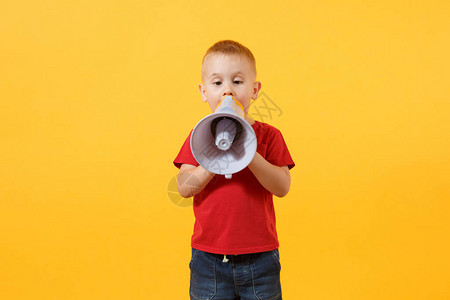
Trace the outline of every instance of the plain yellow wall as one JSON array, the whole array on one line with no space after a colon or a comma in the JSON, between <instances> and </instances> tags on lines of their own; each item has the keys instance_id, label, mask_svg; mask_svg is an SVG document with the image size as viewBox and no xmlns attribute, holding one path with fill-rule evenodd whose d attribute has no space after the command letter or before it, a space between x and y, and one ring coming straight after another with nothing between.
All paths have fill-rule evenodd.
<instances>
[{"instance_id":1,"label":"plain yellow wall","mask_svg":"<svg viewBox=\"0 0 450 300\"><path fill-rule=\"evenodd\" d=\"M190 244L193 221L192 207L173 193L173 179L178 170L171 164L189 131L209 110L199 96L200 60L208 47L220 39L234 39L249 47L255 55L264 98L257 99L250 112L281 130L297 165L292 173L292 186L287 198L275 199L282 265L282 282L285 299L450 299L449 228L450 172L449 1L144 1L140 0L22 1L2 1L0 12L0 299L188 299Z\"/></svg>"}]
</instances>

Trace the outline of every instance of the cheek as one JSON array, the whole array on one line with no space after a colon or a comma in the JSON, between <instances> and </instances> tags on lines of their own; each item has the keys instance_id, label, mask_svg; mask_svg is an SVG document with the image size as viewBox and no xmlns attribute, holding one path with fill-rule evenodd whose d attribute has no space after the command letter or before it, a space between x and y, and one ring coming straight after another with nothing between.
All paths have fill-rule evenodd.
<instances>
[{"instance_id":1,"label":"cheek","mask_svg":"<svg viewBox=\"0 0 450 300\"><path fill-rule=\"evenodd\" d=\"M210 97L214 97L217 96L217 95L219 92L217 88L212 87L212 89L211 87L208 91L207 89L207 93Z\"/></svg>"},{"instance_id":2,"label":"cheek","mask_svg":"<svg viewBox=\"0 0 450 300\"><path fill-rule=\"evenodd\" d=\"M212 112L214 112L214 111L217 106L218 102L213 100L214 101L208 101L208 103Z\"/></svg>"}]
</instances>

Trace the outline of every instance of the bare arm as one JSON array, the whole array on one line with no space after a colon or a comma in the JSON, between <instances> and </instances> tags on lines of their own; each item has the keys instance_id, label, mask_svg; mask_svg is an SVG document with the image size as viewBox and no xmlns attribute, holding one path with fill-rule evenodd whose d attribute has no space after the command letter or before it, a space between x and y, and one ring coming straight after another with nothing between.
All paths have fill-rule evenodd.
<instances>
[{"instance_id":1,"label":"bare arm","mask_svg":"<svg viewBox=\"0 0 450 300\"><path fill-rule=\"evenodd\" d=\"M291 179L290 178L290 172L288 166L281 166L283 167L276 166L270 163L266 160L258 153L256 153L252 161L248 166L249 168L263 187L265 188L273 194L278 197L284 197L289 192Z\"/></svg>"},{"instance_id":2,"label":"bare arm","mask_svg":"<svg viewBox=\"0 0 450 300\"><path fill-rule=\"evenodd\" d=\"M181 196L187 198L191 197L195 195L201 191L209 182L213 178L215 174L210 172L199 165L198 167L188 164L182 164L177 179L177 184L178 190Z\"/></svg>"}]
</instances>

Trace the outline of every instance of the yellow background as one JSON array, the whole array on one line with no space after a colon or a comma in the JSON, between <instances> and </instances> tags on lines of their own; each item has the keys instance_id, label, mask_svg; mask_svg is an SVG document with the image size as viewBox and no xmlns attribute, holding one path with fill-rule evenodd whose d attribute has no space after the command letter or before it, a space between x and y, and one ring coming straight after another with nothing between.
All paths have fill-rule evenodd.
<instances>
[{"instance_id":1,"label":"yellow background","mask_svg":"<svg viewBox=\"0 0 450 300\"><path fill-rule=\"evenodd\" d=\"M111 1L97 0L65 1L1 1L0 18L0 299L188 299L190 243L193 221L192 207L172 202L169 184L178 171L171 163L191 128L210 111L202 102L197 87L200 82L200 61L207 48L220 39L234 39L249 47L255 55L263 91L280 109L265 121L281 129L294 159L291 190L287 197L276 200L284 299L450 299L449 228L450 172L449 1L168 1Z\"/></svg>"}]
</instances>

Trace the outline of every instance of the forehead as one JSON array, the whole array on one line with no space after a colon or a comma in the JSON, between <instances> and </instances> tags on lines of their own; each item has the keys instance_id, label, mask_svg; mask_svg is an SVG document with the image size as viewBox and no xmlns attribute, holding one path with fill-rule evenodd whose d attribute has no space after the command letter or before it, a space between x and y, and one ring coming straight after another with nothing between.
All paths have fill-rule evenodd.
<instances>
[{"instance_id":1,"label":"forehead","mask_svg":"<svg viewBox=\"0 0 450 300\"><path fill-rule=\"evenodd\" d=\"M240 72L246 74L251 75L255 73L254 67L248 58L242 55L233 55L218 53L213 53L206 56L203 62L202 69L202 77L206 76L210 76L214 73L235 73Z\"/></svg>"}]
</instances>

